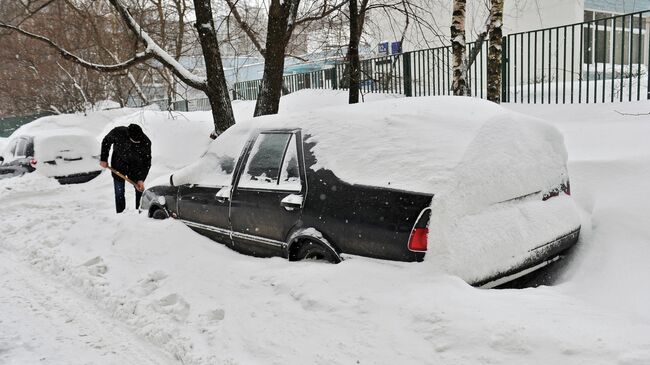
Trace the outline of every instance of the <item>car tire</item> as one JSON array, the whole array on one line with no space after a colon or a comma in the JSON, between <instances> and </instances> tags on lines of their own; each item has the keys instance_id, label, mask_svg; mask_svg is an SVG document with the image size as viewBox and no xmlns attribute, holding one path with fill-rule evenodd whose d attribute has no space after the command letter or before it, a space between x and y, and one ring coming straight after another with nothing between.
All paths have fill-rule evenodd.
<instances>
[{"instance_id":1,"label":"car tire","mask_svg":"<svg viewBox=\"0 0 650 365\"><path fill-rule=\"evenodd\" d=\"M293 261L307 260L311 260L322 261L332 263L340 263L340 257L328 247L320 243L309 240L304 240L300 245L290 259Z\"/></svg>"},{"instance_id":2,"label":"car tire","mask_svg":"<svg viewBox=\"0 0 650 365\"><path fill-rule=\"evenodd\" d=\"M153 219L160 220L166 219L168 218L168 214L161 208L157 208L159 209L154 210L151 216Z\"/></svg>"}]
</instances>

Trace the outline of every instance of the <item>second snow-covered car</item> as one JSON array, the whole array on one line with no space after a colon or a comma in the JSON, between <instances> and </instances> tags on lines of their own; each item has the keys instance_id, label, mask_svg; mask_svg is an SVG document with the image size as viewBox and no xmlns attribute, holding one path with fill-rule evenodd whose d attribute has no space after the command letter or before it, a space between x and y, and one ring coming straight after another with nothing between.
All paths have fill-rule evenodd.
<instances>
[{"instance_id":1,"label":"second snow-covered car","mask_svg":"<svg viewBox=\"0 0 650 365\"><path fill-rule=\"evenodd\" d=\"M570 196L566 151L560 133L551 126L484 101L467 98L433 97L386 101L257 118L238 123L217 138L199 161L163 179L145 192L141 208L154 218L174 217L198 232L243 253L259 256L282 256L292 260L315 258L338 263L346 254L401 261L430 261L476 285L496 285L541 267L554 260L577 241L580 227L577 211Z\"/></svg>"},{"instance_id":2,"label":"second snow-covered car","mask_svg":"<svg viewBox=\"0 0 650 365\"><path fill-rule=\"evenodd\" d=\"M18 176L36 171L46 176L56 178L61 184L80 183L86 182L101 174L98 157L99 144L93 136L82 130L74 128L46 130L13 136L8 141L0 158L0 179L9 177Z\"/></svg>"}]
</instances>

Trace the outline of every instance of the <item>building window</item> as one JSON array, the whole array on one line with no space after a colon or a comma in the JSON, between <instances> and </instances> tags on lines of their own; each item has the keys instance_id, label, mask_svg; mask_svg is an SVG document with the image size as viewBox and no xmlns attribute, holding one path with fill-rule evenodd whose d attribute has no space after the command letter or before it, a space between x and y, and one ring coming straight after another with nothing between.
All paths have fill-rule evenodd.
<instances>
[{"instance_id":1,"label":"building window","mask_svg":"<svg viewBox=\"0 0 650 365\"><path fill-rule=\"evenodd\" d=\"M585 10L584 15L585 23L583 24L584 64L603 63L612 63L620 65L637 64L646 62L643 50L646 40L647 27L648 23L646 18L639 18L639 16L619 16L615 14Z\"/></svg>"}]
</instances>

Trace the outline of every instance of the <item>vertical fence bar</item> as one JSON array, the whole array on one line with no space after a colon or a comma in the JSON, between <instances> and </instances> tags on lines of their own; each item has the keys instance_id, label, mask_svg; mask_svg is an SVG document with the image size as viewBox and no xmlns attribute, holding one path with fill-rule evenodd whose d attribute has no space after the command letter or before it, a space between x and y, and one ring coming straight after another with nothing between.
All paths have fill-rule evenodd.
<instances>
[{"instance_id":1,"label":"vertical fence bar","mask_svg":"<svg viewBox=\"0 0 650 365\"><path fill-rule=\"evenodd\" d=\"M606 73L606 57L605 59L603 65L603 73L602 94L602 103L605 103L605 95L606 87L605 83ZM609 55L609 52L606 52L607 50L607 20L605 20L604 23L604 29L603 44L603 48L605 52L606 56Z\"/></svg>"},{"instance_id":2,"label":"vertical fence bar","mask_svg":"<svg viewBox=\"0 0 650 365\"><path fill-rule=\"evenodd\" d=\"M514 74L514 103L518 102L517 101L517 74L518 70L517 53L517 36L515 33L514 38L514 44L513 55L514 61L513 70L512 70Z\"/></svg>"},{"instance_id":3,"label":"vertical fence bar","mask_svg":"<svg viewBox=\"0 0 650 365\"><path fill-rule=\"evenodd\" d=\"M620 77L621 91L619 101L621 102L623 101L624 79L623 65L625 64L624 60L625 48L626 37L625 36L626 25L625 16L623 16L622 18L621 51L621 73ZM631 67L632 50L633 46L632 41L633 17L630 17L630 65ZM631 93L632 86L632 82L631 73L632 69L630 66L630 77L629 82L630 80L629 87Z\"/></svg>"},{"instance_id":4,"label":"vertical fence bar","mask_svg":"<svg viewBox=\"0 0 650 365\"><path fill-rule=\"evenodd\" d=\"M628 101L632 102L632 95L633 63L632 61L633 57L633 17L631 14L630 19L629 44L629 76L628 97ZM621 69L623 69L624 60L622 60L621 65ZM623 24L625 24L625 16L623 16ZM624 37L625 32L623 32ZM622 27L625 29L625 26ZM627 41L627 36L626 39Z\"/></svg>"},{"instance_id":5,"label":"vertical fence bar","mask_svg":"<svg viewBox=\"0 0 650 365\"><path fill-rule=\"evenodd\" d=\"M445 89L445 95L449 95L449 94L451 90L451 75L450 71L451 69L449 61L449 48L445 46L444 50L445 50L443 54L445 58L445 75L447 75L447 83Z\"/></svg>"},{"instance_id":6,"label":"vertical fence bar","mask_svg":"<svg viewBox=\"0 0 650 365\"><path fill-rule=\"evenodd\" d=\"M594 80L594 103L597 103L597 98L598 84L597 80L599 79L598 72L598 58L596 54L596 48L598 45L598 35L599 27L598 22L597 20L594 24L595 31L594 38L594 43L592 49L593 56L594 62L594 73L595 71Z\"/></svg>"},{"instance_id":7,"label":"vertical fence bar","mask_svg":"<svg viewBox=\"0 0 650 365\"><path fill-rule=\"evenodd\" d=\"M441 95L441 72L442 72L440 64L440 48L439 48L437 49L436 50L436 59L437 79L437 94L435 95Z\"/></svg>"},{"instance_id":8,"label":"vertical fence bar","mask_svg":"<svg viewBox=\"0 0 650 365\"><path fill-rule=\"evenodd\" d=\"M487 73L486 75L483 71L483 63L482 60L480 65L481 67L481 98L483 98L483 91L487 86ZM485 51L481 50L481 51L485 57L485 67L487 70L488 54L488 46L484 41ZM483 75L485 74L485 86L483 83Z\"/></svg>"},{"instance_id":9,"label":"vertical fence bar","mask_svg":"<svg viewBox=\"0 0 650 365\"><path fill-rule=\"evenodd\" d=\"M545 67L544 69L545 61L545 47L546 49L545 40L545 32L546 31L542 30L541 51L541 100L541 104L544 104L545 94Z\"/></svg>"},{"instance_id":10,"label":"vertical fence bar","mask_svg":"<svg viewBox=\"0 0 650 365\"><path fill-rule=\"evenodd\" d=\"M509 69L508 58L510 50L509 49L509 36L505 36L507 37L502 37L502 60L501 65L502 63L501 71L502 75L501 96L501 102L508 102L508 95L507 90L509 86Z\"/></svg>"},{"instance_id":11,"label":"vertical fence bar","mask_svg":"<svg viewBox=\"0 0 650 365\"><path fill-rule=\"evenodd\" d=\"M424 86L422 82L423 81L424 67L424 52L419 50L418 55L419 53L418 74L417 78L418 82L419 96L423 96L424 94Z\"/></svg>"},{"instance_id":12,"label":"vertical fence bar","mask_svg":"<svg viewBox=\"0 0 650 365\"><path fill-rule=\"evenodd\" d=\"M567 38L567 26L563 27L563 69L562 67L563 73L563 99L562 97L563 104L566 104L566 69L567 71L566 62L567 54L566 50Z\"/></svg>"},{"instance_id":13,"label":"vertical fence bar","mask_svg":"<svg viewBox=\"0 0 650 365\"><path fill-rule=\"evenodd\" d=\"M404 92L405 96L410 97L412 96L411 83L411 62L410 57L411 53L406 51L403 55L403 68L404 82L403 80L404 88Z\"/></svg>"},{"instance_id":14,"label":"vertical fence bar","mask_svg":"<svg viewBox=\"0 0 650 365\"><path fill-rule=\"evenodd\" d=\"M585 56L585 61L587 65L586 82L586 103L589 103L589 84L591 59L593 58L592 49L592 43L591 22L587 23L588 27L588 31L587 31L589 43L588 47L585 47L585 49L588 53L589 58L587 61L586 57ZM582 87L582 83L581 82L580 87ZM584 27L583 29L583 34L584 32Z\"/></svg>"},{"instance_id":15,"label":"vertical fence bar","mask_svg":"<svg viewBox=\"0 0 650 365\"><path fill-rule=\"evenodd\" d=\"M523 103L524 101L524 48L524 36L523 32L520 36L521 40L520 64L520 88L521 92L520 97L520 102Z\"/></svg>"},{"instance_id":16,"label":"vertical fence bar","mask_svg":"<svg viewBox=\"0 0 650 365\"><path fill-rule=\"evenodd\" d=\"M612 69L611 82L611 93L610 102L614 102L615 86L615 82L616 56L616 18L613 18L612 21L613 25L612 34L612 43L613 41L612 50L612 56L611 65ZM623 29L621 40L622 51L621 52L621 65L623 65L624 55L623 51L624 47L624 22L622 31ZM621 96L623 95L623 82L620 86ZM623 74L621 71L621 75Z\"/></svg>"},{"instance_id":17,"label":"vertical fence bar","mask_svg":"<svg viewBox=\"0 0 650 365\"><path fill-rule=\"evenodd\" d=\"M646 90L647 92L646 99L650 100L650 35L647 31L646 34L646 38L648 38L648 64L646 68L647 79ZM639 76L639 81L641 77L642 76ZM639 52L643 52L640 49ZM641 49L643 49L642 46ZM641 73L640 71L639 74Z\"/></svg>"},{"instance_id":18,"label":"vertical fence bar","mask_svg":"<svg viewBox=\"0 0 650 365\"><path fill-rule=\"evenodd\" d=\"M552 78L553 80L552 73L552 30L554 29L549 29L548 42L548 98L547 100L548 104L551 104L552 90Z\"/></svg>"},{"instance_id":19,"label":"vertical fence bar","mask_svg":"<svg viewBox=\"0 0 650 365\"><path fill-rule=\"evenodd\" d=\"M555 103L558 104L559 102L559 31L559 27L555 29L556 35L556 45L555 43L556 59L555 78L556 82L555 99Z\"/></svg>"},{"instance_id":20,"label":"vertical fence bar","mask_svg":"<svg viewBox=\"0 0 650 365\"><path fill-rule=\"evenodd\" d=\"M534 72L533 80L534 84L533 93L534 91L533 100L534 104L538 103L537 102L537 65L538 51L537 53L538 44L537 39L538 41L538 31L535 31L534 36L534 63L533 68L534 66L533 74Z\"/></svg>"},{"instance_id":21,"label":"vertical fence bar","mask_svg":"<svg viewBox=\"0 0 650 365\"><path fill-rule=\"evenodd\" d=\"M431 73L430 50L426 50L426 66L427 64L426 71L426 75L427 91L427 95L430 96L431 94L431 84L430 77Z\"/></svg>"},{"instance_id":22,"label":"vertical fence bar","mask_svg":"<svg viewBox=\"0 0 650 365\"><path fill-rule=\"evenodd\" d=\"M575 75L574 71L575 61L575 25L572 25L571 34L572 39L571 50L571 86L570 90L571 94L571 104L575 103L574 102L574 85ZM579 77L578 79L579 83L581 81Z\"/></svg>"},{"instance_id":23,"label":"vertical fence bar","mask_svg":"<svg viewBox=\"0 0 650 365\"><path fill-rule=\"evenodd\" d=\"M637 101L640 100L641 73L641 67L643 50L642 33L643 13L639 14L638 27L638 34L637 57ZM631 16L631 29L633 29L633 16ZM648 68L646 72L650 73L650 68ZM650 93L650 84L647 85ZM650 36L647 33L646 36Z\"/></svg>"},{"instance_id":24,"label":"vertical fence bar","mask_svg":"<svg viewBox=\"0 0 650 365\"><path fill-rule=\"evenodd\" d=\"M528 104L530 104L530 32L528 32L528 52L526 52L526 56L528 64L526 68L526 82L528 85L527 97L528 99Z\"/></svg>"}]
</instances>

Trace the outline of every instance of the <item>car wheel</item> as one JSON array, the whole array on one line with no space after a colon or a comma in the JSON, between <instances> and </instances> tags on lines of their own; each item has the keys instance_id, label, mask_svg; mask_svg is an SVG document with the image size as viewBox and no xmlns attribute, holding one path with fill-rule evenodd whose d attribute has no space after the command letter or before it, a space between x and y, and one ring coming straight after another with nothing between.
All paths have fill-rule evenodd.
<instances>
[{"instance_id":1,"label":"car wheel","mask_svg":"<svg viewBox=\"0 0 650 365\"><path fill-rule=\"evenodd\" d=\"M306 260L312 260L323 261L333 263L337 263L341 261L338 255L329 248L319 243L307 240L300 244L300 245L292 256L291 258L293 261Z\"/></svg>"},{"instance_id":2,"label":"car wheel","mask_svg":"<svg viewBox=\"0 0 650 365\"><path fill-rule=\"evenodd\" d=\"M151 218L159 220L166 219L168 218L168 214L163 210L165 209L158 208L152 213Z\"/></svg>"}]
</instances>

